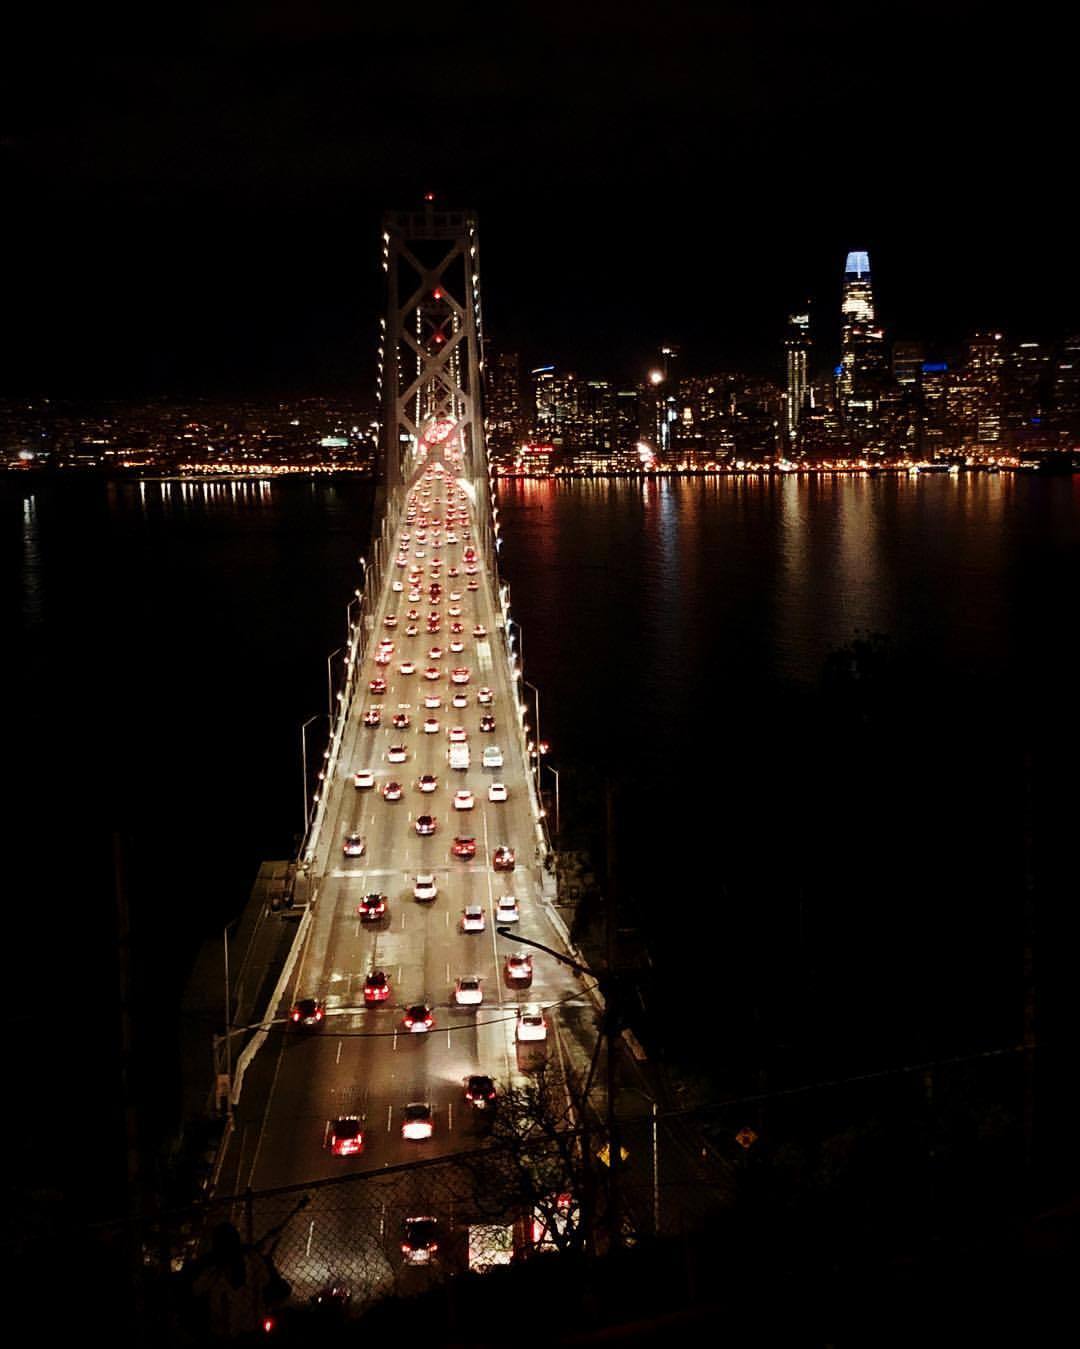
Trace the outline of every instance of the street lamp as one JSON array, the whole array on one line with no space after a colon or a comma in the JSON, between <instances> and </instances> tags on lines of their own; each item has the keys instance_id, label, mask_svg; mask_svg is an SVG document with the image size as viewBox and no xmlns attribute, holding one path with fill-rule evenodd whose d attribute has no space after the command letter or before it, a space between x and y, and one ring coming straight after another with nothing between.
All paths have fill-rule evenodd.
<instances>
[{"instance_id":1,"label":"street lamp","mask_svg":"<svg viewBox=\"0 0 1080 1349\"><path fill-rule=\"evenodd\" d=\"M329 721L333 723L333 690L332 663L335 657L343 651L345 647L337 647L327 658L328 714Z\"/></svg>"},{"instance_id":2,"label":"street lamp","mask_svg":"<svg viewBox=\"0 0 1080 1349\"><path fill-rule=\"evenodd\" d=\"M516 630L516 637L511 637L511 644L516 640L517 646L517 652L520 665L523 667L523 631L519 621L512 618L507 618L507 624L508 630L511 624Z\"/></svg>"},{"instance_id":3,"label":"street lamp","mask_svg":"<svg viewBox=\"0 0 1080 1349\"><path fill-rule=\"evenodd\" d=\"M661 1215L659 1181L658 1132L658 1104L655 1098L650 1096L640 1088L623 1084L619 1087L619 1091L632 1092L638 1095L649 1104L651 1116L652 1183L653 1236L659 1236Z\"/></svg>"},{"instance_id":4,"label":"street lamp","mask_svg":"<svg viewBox=\"0 0 1080 1349\"><path fill-rule=\"evenodd\" d=\"M302 770L304 822L301 839L306 838L310 816L310 811L308 791L308 764L306 734L307 727L313 722L318 719L321 714L314 714L305 721L301 727L302 763Z\"/></svg>"},{"instance_id":5,"label":"street lamp","mask_svg":"<svg viewBox=\"0 0 1080 1349\"><path fill-rule=\"evenodd\" d=\"M559 771L552 766L549 762L545 765L554 777L555 781L554 806L555 806L555 838L557 843L561 833L560 826L560 806L559 783Z\"/></svg>"}]
</instances>

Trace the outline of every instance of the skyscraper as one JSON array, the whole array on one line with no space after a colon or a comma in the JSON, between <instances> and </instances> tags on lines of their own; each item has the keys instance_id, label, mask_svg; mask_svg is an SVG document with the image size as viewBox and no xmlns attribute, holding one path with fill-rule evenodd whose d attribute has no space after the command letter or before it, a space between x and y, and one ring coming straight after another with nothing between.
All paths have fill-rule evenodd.
<instances>
[{"instance_id":1,"label":"skyscraper","mask_svg":"<svg viewBox=\"0 0 1080 1349\"><path fill-rule=\"evenodd\" d=\"M810 389L808 378L808 354L810 343L809 331L810 317L808 311L789 316L786 340L786 437L789 450L797 450L799 424L809 403Z\"/></svg>"},{"instance_id":2,"label":"skyscraper","mask_svg":"<svg viewBox=\"0 0 1080 1349\"><path fill-rule=\"evenodd\" d=\"M842 324L841 357L837 385L838 400L843 418L852 431L864 438L872 436L876 428L877 403L882 385L889 372L883 331L876 321L868 253L864 251L848 252L845 268L841 309Z\"/></svg>"}]
</instances>

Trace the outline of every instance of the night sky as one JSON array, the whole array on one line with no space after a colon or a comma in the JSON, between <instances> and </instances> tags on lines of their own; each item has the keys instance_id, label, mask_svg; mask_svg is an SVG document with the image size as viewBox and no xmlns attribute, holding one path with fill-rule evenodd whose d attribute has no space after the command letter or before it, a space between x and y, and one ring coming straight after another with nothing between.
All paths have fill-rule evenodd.
<instances>
[{"instance_id":1,"label":"night sky","mask_svg":"<svg viewBox=\"0 0 1080 1349\"><path fill-rule=\"evenodd\" d=\"M494 342L596 374L637 375L658 342L679 343L686 371L735 366L778 374L784 315L813 297L822 364L836 348L840 276L847 248L870 248L880 315L892 336L951 342L982 323L1024 336L1080 327L1072 190L1077 120L1064 19L1029 4L1008 14L975 3L753 4L364 4L335 0L236 0L233 4L49 9L8 35L2 60L5 283L0 385L5 391L94 394L369 390L379 303L378 226L382 209L417 202L425 189L480 212L486 326Z\"/></svg>"}]
</instances>

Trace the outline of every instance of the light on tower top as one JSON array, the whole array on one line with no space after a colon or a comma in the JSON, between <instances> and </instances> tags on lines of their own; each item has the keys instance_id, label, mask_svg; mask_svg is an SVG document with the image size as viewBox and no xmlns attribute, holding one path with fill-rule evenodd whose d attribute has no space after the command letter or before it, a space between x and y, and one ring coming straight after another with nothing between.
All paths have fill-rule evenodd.
<instances>
[{"instance_id":1,"label":"light on tower top","mask_svg":"<svg viewBox=\"0 0 1080 1349\"><path fill-rule=\"evenodd\" d=\"M869 276L870 270L868 251L852 251L847 254L845 269L845 275L858 277Z\"/></svg>"}]
</instances>

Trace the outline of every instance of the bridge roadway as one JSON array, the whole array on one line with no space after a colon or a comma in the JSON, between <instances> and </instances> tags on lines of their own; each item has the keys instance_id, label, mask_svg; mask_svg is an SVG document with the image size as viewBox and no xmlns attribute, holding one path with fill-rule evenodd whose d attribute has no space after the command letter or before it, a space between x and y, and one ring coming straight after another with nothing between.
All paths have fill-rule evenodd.
<instances>
[{"instance_id":1,"label":"bridge roadway","mask_svg":"<svg viewBox=\"0 0 1080 1349\"><path fill-rule=\"evenodd\" d=\"M545 1058L583 1070L596 1039L596 1015L580 977L543 953L534 952L534 981L526 991L507 987L501 975L506 954L517 948L494 932L496 897L513 892L519 900L521 934L557 947L560 939L541 899L541 863L514 686L508 665L494 572L472 525L475 507L466 502L480 588L469 592L463 557L466 540L436 548L416 543L417 524L395 523L386 571L316 851L318 898L303 950L273 1030L245 1084L218 1191L262 1190L459 1151L477 1142L476 1123L463 1095L463 1078L476 1071L492 1075L500 1089L523 1080ZM365 1119L365 1148L357 1158L335 1158L323 1145L329 1120L356 1113ZM549 1023L547 1046L515 1044L516 1006L532 1000L544 1005ZM323 1029L312 1034L293 1030L284 1020L295 997L320 996L328 1009ZM435 1131L428 1142L402 1139L402 1108L410 1101L428 1101L434 1107ZM451 1002L454 979L462 974L480 974L485 995L480 1007L458 1008ZM424 1035L402 1031L403 1007L419 1000L433 1005L436 1026ZM447 730L453 724L467 729L472 764L467 771L449 769ZM385 970L393 987L388 1004L363 1006L363 978L373 967ZM361 925L356 905L371 890L388 895L388 917ZM409 570L395 565L399 544L423 570L423 602L409 602ZM460 591L463 653L450 654L450 591ZM450 668L469 666L468 707L453 710ZM437 877L438 897L432 904L413 899L413 878L428 869ZM459 922L465 904L482 904L487 918L484 932L463 934ZM449 845L457 833L477 838L476 857L469 862L452 858ZM503 843L516 850L516 869L494 872L491 852ZM366 855L343 858L342 838L354 828L366 837ZM440 604L428 605L432 560L442 557ZM422 812L435 815L439 828L433 837L418 837L413 822ZM484 746L499 745L505 765L497 771L480 767ZM385 667L372 662L383 635L394 640L393 660ZM453 810L453 793L464 786L475 794L473 811ZM365 767L375 770L375 789L356 790L352 774ZM407 703L412 724L407 731L392 730L391 715ZM364 727L362 713L376 703L384 709L380 728ZM403 784L402 800L384 801L380 788L390 779ZM487 788L493 780L508 785L508 801L490 803ZM415 784L423 772L438 775L435 794L420 793ZM390 765L386 753L395 742L407 746L408 762ZM425 618L432 607L443 615L439 636L428 635ZM419 633L406 637L406 610L420 610ZM424 711L423 696L436 689L444 702L439 711ZM385 696L369 694L369 680L380 673L388 681ZM441 490L431 482L432 516L443 516ZM494 692L490 707L479 706L476 691L485 684ZM432 714L441 722L438 734L424 733L421 723ZM479 732L481 713L494 714L495 732ZM437 682L422 677L428 664L443 668ZM416 674L402 675L398 667L407 658L416 662ZM436 642L446 654L432 662L427 651ZM395 629L383 625L387 614L400 615ZM472 635L477 623L488 629L484 638ZM401 593L390 589L395 578L406 585ZM403 529L414 537L401 545Z\"/></svg>"}]
</instances>

